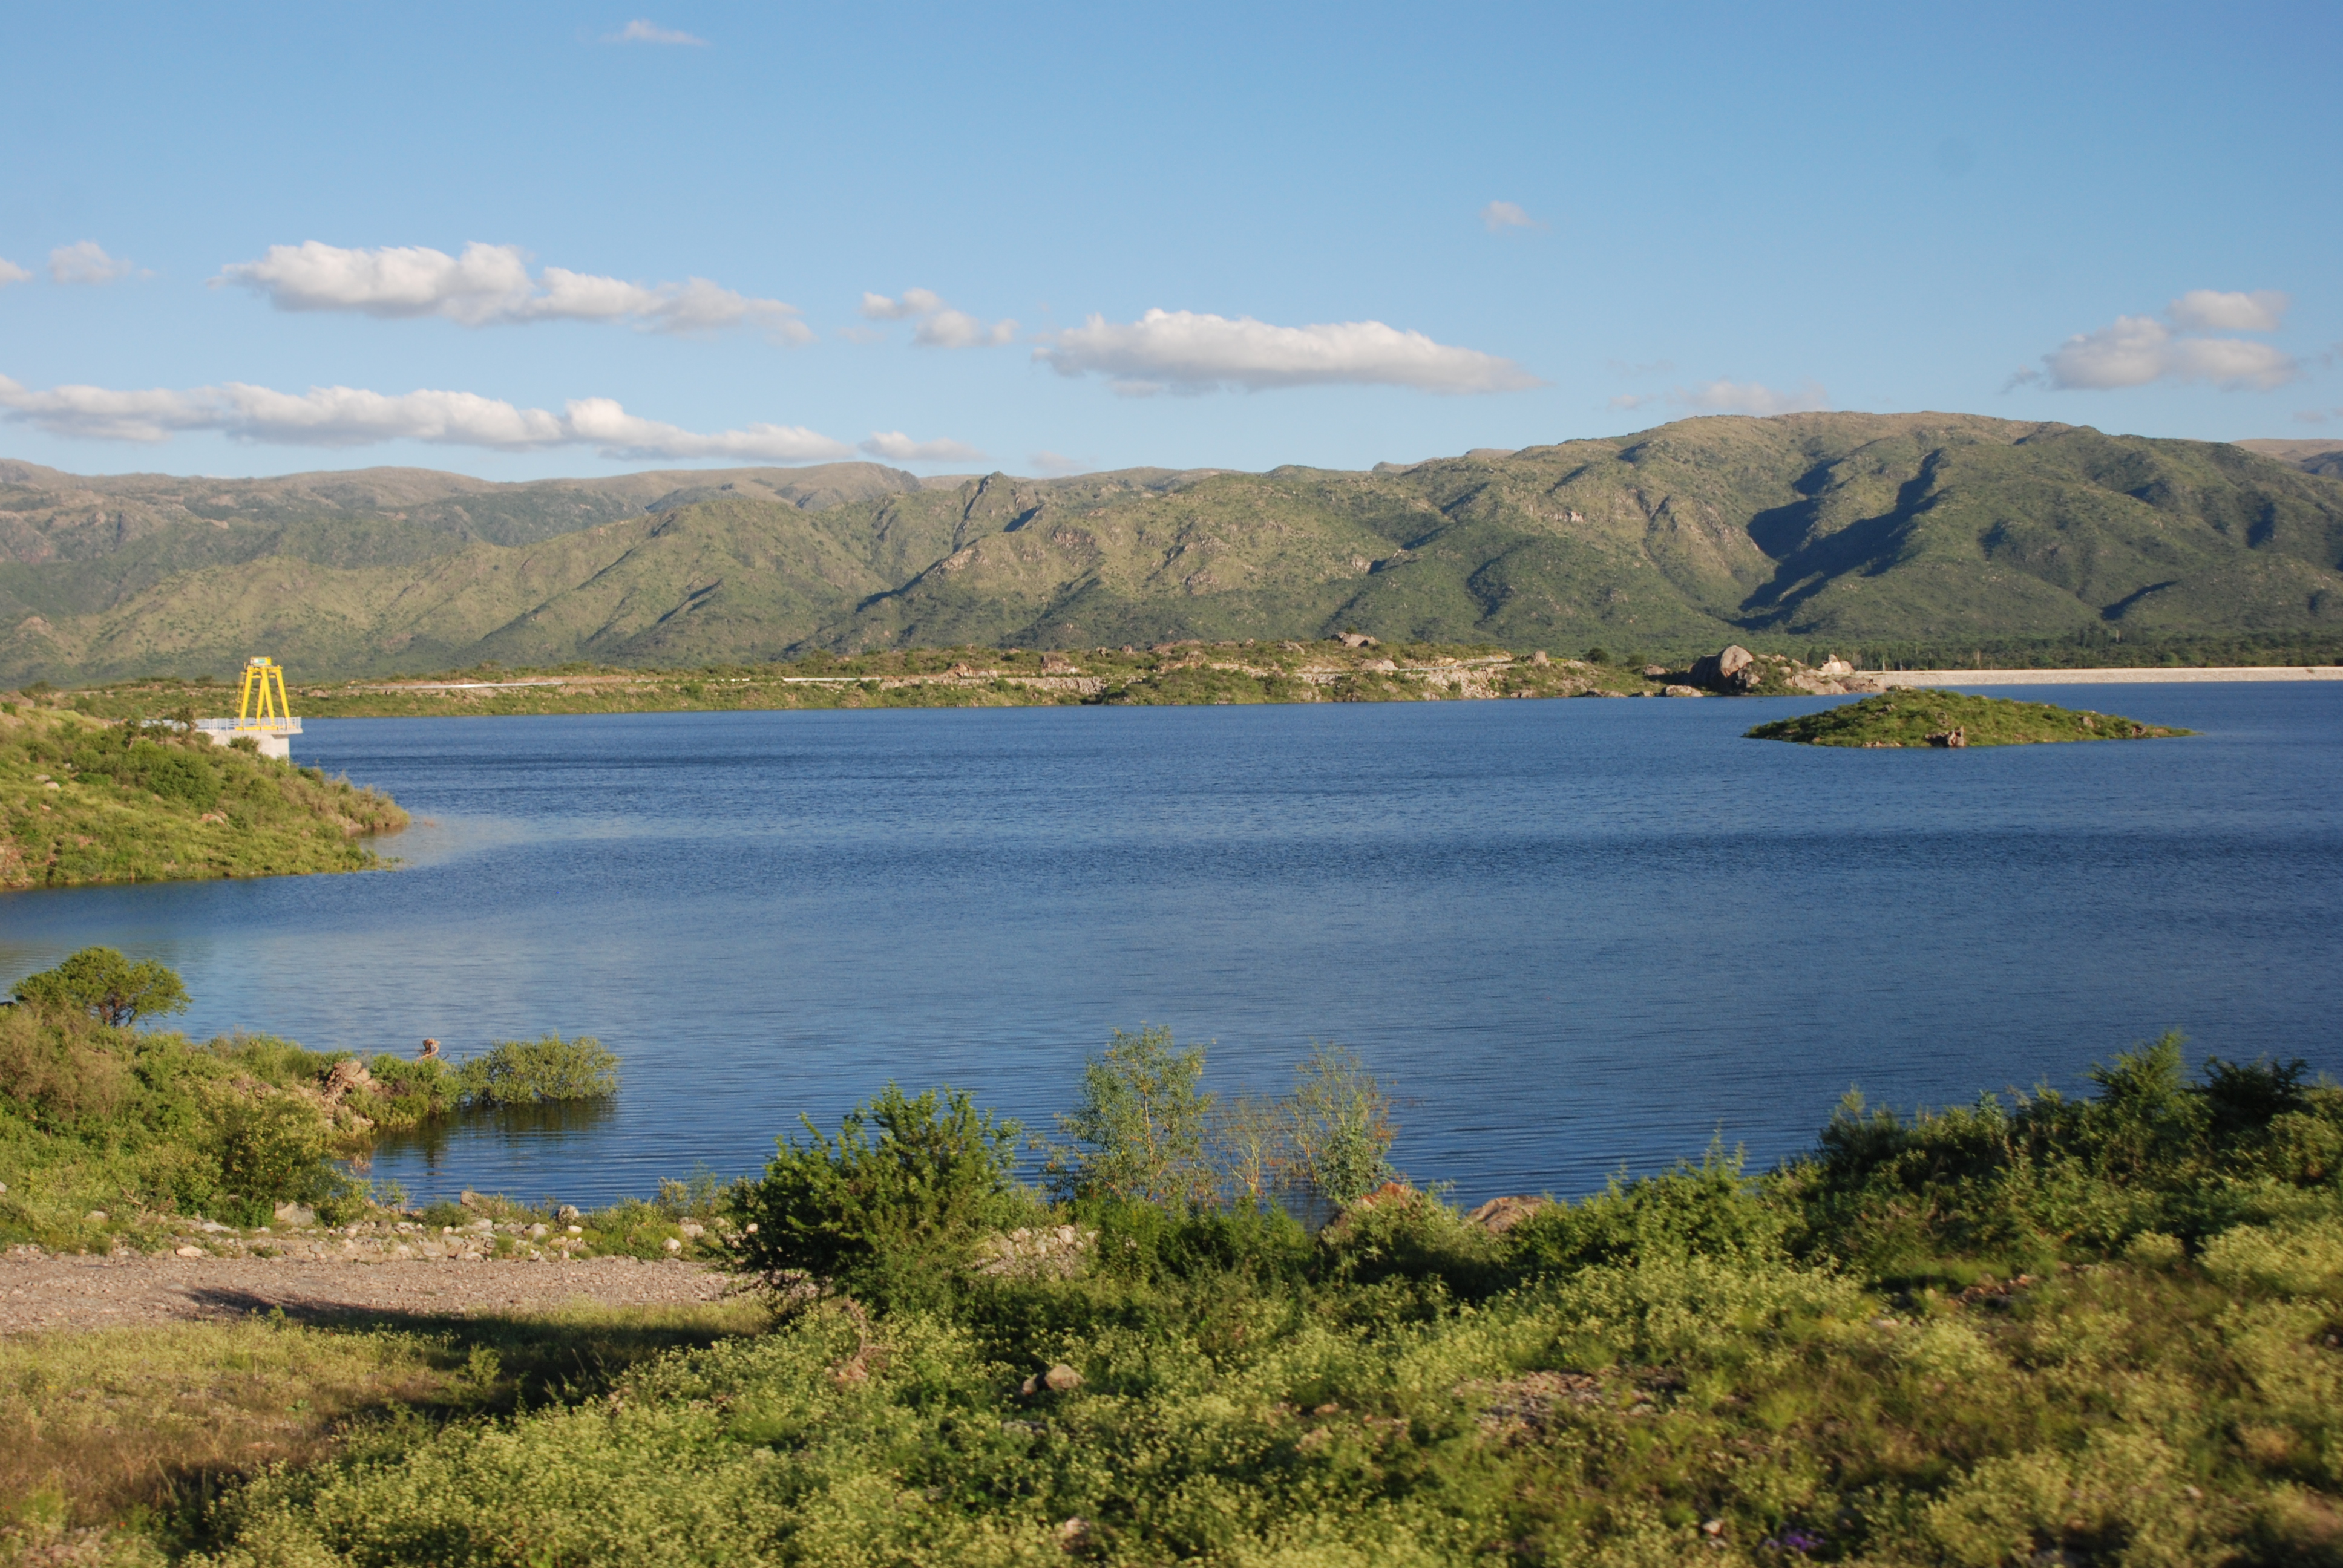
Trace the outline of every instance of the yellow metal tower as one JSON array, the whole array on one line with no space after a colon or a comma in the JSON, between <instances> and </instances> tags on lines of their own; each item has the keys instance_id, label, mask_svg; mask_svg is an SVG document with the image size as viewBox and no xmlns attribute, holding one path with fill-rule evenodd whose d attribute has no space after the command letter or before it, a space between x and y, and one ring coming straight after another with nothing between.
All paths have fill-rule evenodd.
<instances>
[{"instance_id":1,"label":"yellow metal tower","mask_svg":"<svg viewBox=\"0 0 2343 1568\"><path fill-rule=\"evenodd\" d=\"M235 728L238 730L266 729L275 732L291 717L281 668L266 656L250 658L244 671L239 698L239 710Z\"/></svg>"}]
</instances>

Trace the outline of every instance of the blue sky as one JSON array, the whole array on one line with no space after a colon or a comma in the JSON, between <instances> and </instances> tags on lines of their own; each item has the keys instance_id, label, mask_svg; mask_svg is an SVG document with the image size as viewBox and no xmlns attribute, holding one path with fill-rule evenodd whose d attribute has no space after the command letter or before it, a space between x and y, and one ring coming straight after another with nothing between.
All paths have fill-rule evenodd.
<instances>
[{"instance_id":1,"label":"blue sky","mask_svg":"<svg viewBox=\"0 0 2343 1568\"><path fill-rule=\"evenodd\" d=\"M10 6L11 89L0 115L0 454L74 470L255 474L401 463L508 477L872 455L927 472L1307 464L1339 467L1633 430L1699 412L1936 408L2202 438L2343 436L2343 202L2336 185L2343 7L2297 7L736 6Z\"/></svg>"}]
</instances>

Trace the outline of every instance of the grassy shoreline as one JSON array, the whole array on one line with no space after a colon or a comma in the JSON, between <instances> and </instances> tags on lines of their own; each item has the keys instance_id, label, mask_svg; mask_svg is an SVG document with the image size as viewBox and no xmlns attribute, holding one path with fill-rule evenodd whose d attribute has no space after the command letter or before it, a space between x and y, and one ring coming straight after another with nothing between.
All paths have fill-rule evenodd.
<instances>
[{"instance_id":1,"label":"grassy shoreline","mask_svg":"<svg viewBox=\"0 0 2343 1568\"><path fill-rule=\"evenodd\" d=\"M408 815L385 794L236 747L222 748L172 725L142 722L155 704L125 704L106 718L30 701L0 702L0 890L360 870L384 863L361 839L398 830Z\"/></svg>"},{"instance_id":2,"label":"grassy shoreline","mask_svg":"<svg viewBox=\"0 0 2343 1568\"><path fill-rule=\"evenodd\" d=\"M809 1126L781 1141L761 1178L673 1189L633 1208L755 1289L754 1302L632 1312L397 1314L116 1331L0 1342L0 1412L22 1436L1 1462L0 1562L290 1563L915 1563L1529 1564L2234 1565L2343 1563L2343 1091L2291 1063L2187 1062L2172 1037L2103 1063L2087 1098L2037 1092L1905 1116L1849 1098L1806 1152L1757 1174L1721 1150L1577 1201L1521 1196L1463 1213L1391 1171L1391 1096L1342 1051L1322 1047L1282 1096L1218 1100L1202 1050L1151 1030L1093 1055L1033 1188L1016 1175L1023 1132L949 1091L878 1094L830 1137ZM0 1015L0 1151L15 1201L31 1145L176 1181L204 1157L253 1204L317 1177L279 1161L218 1161L221 1136L174 1112L267 1098L317 1131L339 1062L273 1041L196 1046L46 1009ZM502 1256L541 1246L518 1205L485 1198L448 1214ZM507 1072L514 1090L564 1081L566 1053L543 1041L539 1070ZM377 1058L373 1103L414 1096L403 1065ZM389 1221L352 1191L344 1231ZM120 1225L88 1244L138 1245Z\"/></svg>"}]
</instances>

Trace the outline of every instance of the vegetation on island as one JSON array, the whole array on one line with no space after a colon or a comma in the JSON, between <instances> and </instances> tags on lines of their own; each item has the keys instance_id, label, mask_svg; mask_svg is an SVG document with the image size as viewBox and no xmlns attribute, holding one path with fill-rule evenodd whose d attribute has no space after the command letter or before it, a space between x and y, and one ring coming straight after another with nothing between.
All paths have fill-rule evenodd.
<instances>
[{"instance_id":1,"label":"vegetation on island","mask_svg":"<svg viewBox=\"0 0 2343 1568\"><path fill-rule=\"evenodd\" d=\"M251 741L219 748L181 718L150 722L131 704L113 721L36 699L0 702L0 890L364 869L382 863L360 839L404 828L407 814L386 795L285 760L262 758Z\"/></svg>"},{"instance_id":2,"label":"vegetation on island","mask_svg":"<svg viewBox=\"0 0 2343 1568\"><path fill-rule=\"evenodd\" d=\"M1581 1200L1502 1199L1466 1214L1393 1172L1390 1094L1345 1052L1320 1051L1284 1096L1222 1101L1209 1090L1203 1052L1155 1030L1110 1041L1040 1149L956 1091L886 1089L829 1137L807 1126L758 1178L662 1194L692 1247L761 1286L762 1307L686 1314L251 1324L56 1337L0 1351L0 1399L25 1435L0 1462L19 1492L4 1547L20 1559L218 1563L896 1563L2205 1564L2343 1563L2343 1091L2292 1062L2186 1061L2177 1038L2116 1055L2080 1098L2043 1090L1905 1116L1850 1096L1808 1152L1759 1175L1720 1149ZM260 1448L224 1444L256 1428L221 1387L273 1413ZM217 1405L182 1456L156 1443ZM45 1028L108 1028L44 1008Z\"/></svg>"},{"instance_id":3,"label":"vegetation on island","mask_svg":"<svg viewBox=\"0 0 2343 1568\"><path fill-rule=\"evenodd\" d=\"M1745 738L1848 748L1956 748L2181 737L2196 732L2087 710L1935 689L1913 688L1896 690L1818 712L1761 724L1747 731Z\"/></svg>"},{"instance_id":4,"label":"vegetation on island","mask_svg":"<svg viewBox=\"0 0 2343 1568\"><path fill-rule=\"evenodd\" d=\"M1826 643L1857 662L1968 667L1989 647L2064 659L2102 647L2117 661L2332 661L2343 645L2343 477L2235 445L2108 435L2088 427L1948 414L1813 413L1687 419L1632 434L1339 471L1286 466L1263 474L1142 468L1045 480L994 474L925 479L876 464L662 473L507 485L401 468L241 480L78 475L0 461L0 685L229 670L257 647L313 679L577 661L670 669L930 647L1051 648L1319 639L1351 626L1389 642L1489 643L1516 649L1634 646L1664 663L1732 643L1797 654Z\"/></svg>"}]
</instances>

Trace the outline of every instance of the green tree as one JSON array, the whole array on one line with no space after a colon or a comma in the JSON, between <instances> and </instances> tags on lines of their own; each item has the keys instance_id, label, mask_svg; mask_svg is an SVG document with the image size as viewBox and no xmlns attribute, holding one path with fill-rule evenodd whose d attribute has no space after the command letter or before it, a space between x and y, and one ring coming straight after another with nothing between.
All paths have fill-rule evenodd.
<instances>
[{"instance_id":1,"label":"green tree","mask_svg":"<svg viewBox=\"0 0 2343 1568\"><path fill-rule=\"evenodd\" d=\"M976 1110L967 1093L945 1088L909 1098L891 1081L881 1094L845 1115L837 1140L828 1139L802 1116L805 1140L781 1139L762 1179L735 1185L728 1207L736 1226L729 1242L733 1263L788 1296L808 1281L890 1307L932 1297L984 1230L1001 1228L1031 1206L1012 1177L1022 1126Z\"/></svg>"},{"instance_id":2,"label":"green tree","mask_svg":"<svg viewBox=\"0 0 2343 1568\"><path fill-rule=\"evenodd\" d=\"M1169 1205L1210 1203L1221 1183L1207 1156L1206 1142L1213 1120L1214 1097L1201 1087L1206 1052L1201 1045L1177 1049L1171 1030L1157 1026L1131 1035L1116 1030L1106 1049L1085 1064L1081 1103L1074 1111L1058 1116L1059 1129L1071 1141L1050 1145L1044 1173L1061 1196L1101 1196Z\"/></svg>"},{"instance_id":3,"label":"green tree","mask_svg":"<svg viewBox=\"0 0 2343 1568\"><path fill-rule=\"evenodd\" d=\"M1388 1091L1351 1050L1338 1046L1320 1045L1298 1069L1296 1086L1289 1102L1295 1176L1320 1196L1339 1206L1355 1200L1395 1176L1388 1156L1396 1134Z\"/></svg>"},{"instance_id":4,"label":"green tree","mask_svg":"<svg viewBox=\"0 0 2343 1568\"><path fill-rule=\"evenodd\" d=\"M190 1002L178 974L154 960L132 964L117 950L96 946L79 950L54 969L31 975L17 982L14 994L19 1003L73 1011L86 1011L114 1028L126 1027L137 1019L183 1012Z\"/></svg>"}]
</instances>

